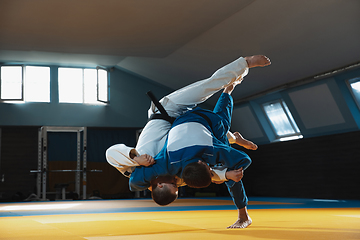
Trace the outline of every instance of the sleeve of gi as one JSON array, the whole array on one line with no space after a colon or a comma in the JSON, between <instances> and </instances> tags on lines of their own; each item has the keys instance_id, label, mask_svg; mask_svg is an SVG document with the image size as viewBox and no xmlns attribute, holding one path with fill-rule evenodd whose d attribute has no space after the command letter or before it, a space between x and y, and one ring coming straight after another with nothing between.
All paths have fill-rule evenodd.
<instances>
[{"instance_id":1,"label":"sleeve of gi","mask_svg":"<svg viewBox=\"0 0 360 240\"><path fill-rule=\"evenodd\" d=\"M127 147L126 145L122 144L116 144L107 149L106 154L106 158L109 164L113 166L121 172L124 176L129 177L132 172L134 171L135 167L140 165L136 162L136 161L130 158L130 152L131 152L138 156L139 155L135 149L133 148Z\"/></svg>"}]
</instances>

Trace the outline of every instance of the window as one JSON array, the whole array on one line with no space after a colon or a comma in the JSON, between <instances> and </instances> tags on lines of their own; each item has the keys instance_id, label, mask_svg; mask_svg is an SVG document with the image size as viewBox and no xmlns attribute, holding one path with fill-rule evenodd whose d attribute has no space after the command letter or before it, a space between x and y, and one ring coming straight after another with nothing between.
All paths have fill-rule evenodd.
<instances>
[{"instance_id":1,"label":"window","mask_svg":"<svg viewBox=\"0 0 360 240\"><path fill-rule=\"evenodd\" d=\"M23 84L22 67L20 66L2 66L1 69L1 99L4 100L23 100Z\"/></svg>"},{"instance_id":2,"label":"window","mask_svg":"<svg viewBox=\"0 0 360 240\"><path fill-rule=\"evenodd\" d=\"M25 96L25 101L28 102L50 102L50 68L48 67L42 67L26 66L25 69L25 86L24 90Z\"/></svg>"},{"instance_id":3,"label":"window","mask_svg":"<svg viewBox=\"0 0 360 240\"><path fill-rule=\"evenodd\" d=\"M105 70L100 68L94 69L72 68L59 68L58 74L59 92L59 103L86 103L91 104L108 103L108 72Z\"/></svg>"},{"instance_id":4,"label":"window","mask_svg":"<svg viewBox=\"0 0 360 240\"><path fill-rule=\"evenodd\" d=\"M283 141L295 139L302 138L300 131L293 118L285 102L281 100L278 100L273 102L267 103L263 105L264 110L270 122L276 136L277 140Z\"/></svg>"},{"instance_id":5,"label":"window","mask_svg":"<svg viewBox=\"0 0 360 240\"><path fill-rule=\"evenodd\" d=\"M1 66L1 100L6 101L45 102L50 102L50 67L23 66Z\"/></svg>"},{"instance_id":6,"label":"window","mask_svg":"<svg viewBox=\"0 0 360 240\"><path fill-rule=\"evenodd\" d=\"M103 102L107 102L108 100L108 84L107 71L106 71L103 69L98 69L98 73L97 84L98 88L97 95L97 100Z\"/></svg>"},{"instance_id":7,"label":"window","mask_svg":"<svg viewBox=\"0 0 360 240\"><path fill-rule=\"evenodd\" d=\"M357 78L349 80L349 84L352 91L353 96L355 99L359 108L360 108L360 78Z\"/></svg>"}]
</instances>

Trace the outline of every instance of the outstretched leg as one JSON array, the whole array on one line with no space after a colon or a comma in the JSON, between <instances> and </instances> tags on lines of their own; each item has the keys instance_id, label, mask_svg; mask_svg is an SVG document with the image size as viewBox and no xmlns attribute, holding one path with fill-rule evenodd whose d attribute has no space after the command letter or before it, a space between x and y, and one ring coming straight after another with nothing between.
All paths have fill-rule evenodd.
<instances>
[{"instance_id":1,"label":"outstretched leg","mask_svg":"<svg viewBox=\"0 0 360 240\"><path fill-rule=\"evenodd\" d=\"M171 117L177 117L181 115L198 104L204 102L216 92L233 83L236 79L244 77L248 72L248 64L245 58L241 57L216 71L210 78L196 82L180 89L166 96L160 100L160 102ZM171 124L162 120L156 120L154 121L149 121L145 126L138 140L136 148L140 155L147 154L154 156L159 152L164 145L166 140L166 136L171 127ZM148 112L148 117L149 117L156 112L156 108L154 104L152 104Z\"/></svg>"},{"instance_id":2,"label":"outstretched leg","mask_svg":"<svg viewBox=\"0 0 360 240\"><path fill-rule=\"evenodd\" d=\"M178 90L174 92L159 101L164 105L165 110L172 116L176 117L183 114L183 110L203 102L220 90L236 82L240 83L244 77L248 74L248 68L263 67L271 64L270 59L263 55L256 55L252 56L242 57L217 70L210 78L200 81L194 83Z\"/></svg>"},{"instance_id":3,"label":"outstretched leg","mask_svg":"<svg viewBox=\"0 0 360 240\"><path fill-rule=\"evenodd\" d=\"M269 58L263 55L255 55L253 56L248 56L244 58L246 61L249 69L250 68L259 67L263 67L267 66L271 64L271 62ZM231 94L234 89L236 85L240 84L243 80L243 76L239 75L239 76L236 81L224 88L224 93L227 93L231 95Z\"/></svg>"}]
</instances>

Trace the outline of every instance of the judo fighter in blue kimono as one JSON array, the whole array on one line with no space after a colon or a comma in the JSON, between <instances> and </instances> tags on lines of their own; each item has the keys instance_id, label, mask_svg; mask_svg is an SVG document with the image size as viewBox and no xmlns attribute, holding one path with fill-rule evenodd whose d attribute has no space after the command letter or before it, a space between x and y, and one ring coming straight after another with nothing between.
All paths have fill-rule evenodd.
<instances>
[{"instance_id":1,"label":"judo fighter in blue kimono","mask_svg":"<svg viewBox=\"0 0 360 240\"><path fill-rule=\"evenodd\" d=\"M226 88L220 97L213 111L196 108L184 114L176 119L173 124L164 147L154 158L157 163L149 167L137 167L131 175L129 183L130 190L135 191L143 190L151 187L153 200L160 205L166 205L174 201L177 197L177 178L182 179L188 186L199 188L210 186L214 173L210 169L219 168L225 169L219 173L225 175L230 171L240 171L242 176L244 170L250 165L251 161L250 157L244 152L231 147L227 137L230 127L233 104L232 98L227 92L231 86ZM242 183L241 178L237 181L230 180L225 182L229 192L239 212L239 217L236 227L246 227L251 224L251 220L247 213L246 205L248 200ZM246 147L254 150L258 147L249 141L242 139L247 143Z\"/></svg>"},{"instance_id":2,"label":"judo fighter in blue kimono","mask_svg":"<svg viewBox=\"0 0 360 240\"><path fill-rule=\"evenodd\" d=\"M240 213L245 211L247 217L246 207L247 199L241 181L243 171L250 163L250 158L244 153L230 147L228 137L235 143L250 149L256 149L256 145L246 140L238 133L233 134L229 132L232 107L232 99L229 94L237 84L241 82L243 78L247 73L249 67L266 66L270 64L269 59L261 55L251 57L240 58L215 72L211 78L193 84L177 91L163 98L160 102L173 117L183 116L176 119L170 132L171 124L161 118L152 118L145 127L136 148L128 147L122 144L114 145L107 150L106 155L108 162L130 179L130 190L135 191L143 190L148 188L153 190L153 196L163 192L165 196L170 195L161 189L169 188L173 190L175 197L158 204L165 205L176 199L177 195L177 186L183 185L182 176L182 169L186 170L188 166L195 165L205 166L213 181L218 183L227 180L234 180L227 183L230 193L239 209L239 220L230 227L247 227L251 222L250 218L245 219ZM214 112L199 109L189 110L189 106L193 107L198 103L204 101L214 93L226 87ZM197 98L193 96L184 101L179 96L190 92L201 94ZM152 105L149 111L149 116L157 113L157 109ZM191 181L191 175L187 181L194 187L205 187ZM155 147L157 141L165 143L165 147L160 151L159 144ZM151 131L149 123L157 124L156 131ZM155 159L150 156L159 151ZM228 112L221 115L223 109ZM186 132L192 135L180 135ZM186 101L191 102L194 104L185 104ZM179 130L185 126L186 131ZM232 160L235 155L238 161ZM166 138L168 131L170 135ZM200 91L195 89L200 87ZM212 166L211 170L208 165ZM248 224L244 224L247 220Z\"/></svg>"}]
</instances>

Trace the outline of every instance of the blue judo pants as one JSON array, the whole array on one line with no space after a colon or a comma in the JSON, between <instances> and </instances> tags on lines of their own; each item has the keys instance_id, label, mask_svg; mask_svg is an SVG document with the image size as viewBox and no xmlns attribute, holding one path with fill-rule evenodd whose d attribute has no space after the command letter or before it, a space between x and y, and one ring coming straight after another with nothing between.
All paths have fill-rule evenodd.
<instances>
[{"instance_id":1,"label":"blue judo pants","mask_svg":"<svg viewBox=\"0 0 360 240\"><path fill-rule=\"evenodd\" d=\"M230 129L231 125L231 121L233 109L233 101L232 97L228 94L222 93L213 111L215 113L221 118L221 123L212 121L212 127L213 133L222 143L230 145L227 138L226 134ZM230 180L225 183L232 198L234 203L238 209L245 208L243 207L247 206L248 200L242 181L236 182ZM238 168L243 167L244 171L249 165L244 166L238 166ZM219 125L223 125L220 128Z\"/></svg>"}]
</instances>

